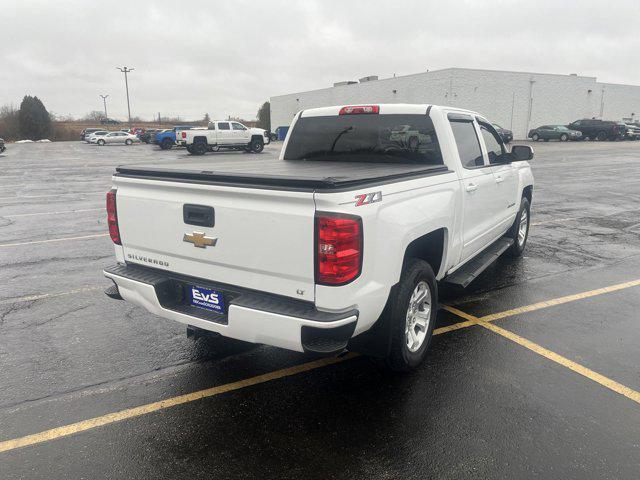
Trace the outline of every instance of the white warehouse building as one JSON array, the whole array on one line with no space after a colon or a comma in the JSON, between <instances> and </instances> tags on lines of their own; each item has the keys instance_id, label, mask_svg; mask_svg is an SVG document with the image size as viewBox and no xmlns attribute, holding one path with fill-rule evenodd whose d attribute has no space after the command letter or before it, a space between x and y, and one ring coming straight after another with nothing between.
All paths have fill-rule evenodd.
<instances>
[{"instance_id":1,"label":"white warehouse building","mask_svg":"<svg viewBox=\"0 0 640 480\"><path fill-rule=\"evenodd\" d=\"M452 106L474 110L503 127L512 130L516 139L525 139L529 129L545 124L567 124L575 120L585 118L599 118L607 120L637 120L640 115L640 86L605 83L598 82L596 78L574 75L546 74L454 68L383 79L373 76L361 78L359 82L340 82L329 88L271 97L271 125L272 131L281 126L289 126L295 113L303 109L335 105L389 103L420 103Z\"/></svg>"}]
</instances>

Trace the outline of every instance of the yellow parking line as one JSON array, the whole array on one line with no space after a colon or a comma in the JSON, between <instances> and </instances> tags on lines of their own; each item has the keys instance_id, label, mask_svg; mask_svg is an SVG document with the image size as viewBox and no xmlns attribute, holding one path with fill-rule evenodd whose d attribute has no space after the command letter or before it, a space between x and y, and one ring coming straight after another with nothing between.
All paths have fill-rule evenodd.
<instances>
[{"instance_id":1,"label":"yellow parking line","mask_svg":"<svg viewBox=\"0 0 640 480\"><path fill-rule=\"evenodd\" d=\"M8 451L64 437L95 428L209 397L309 371L348 360L357 356L357 354L349 354L342 357L326 358L227 384L210 388L101 416L18 438L0 442L0 452ZM626 288L640 284L640 279L595 290L538 303L528 307L523 307L496 314L478 318L449 306L441 307L466 321L435 329L433 334L438 335L476 325L480 325L505 337L610 389L640 403L640 394L633 390L584 367L500 327L490 323L486 318L502 318L519 313L546 307Z\"/></svg>"},{"instance_id":2,"label":"yellow parking line","mask_svg":"<svg viewBox=\"0 0 640 480\"><path fill-rule=\"evenodd\" d=\"M464 322L461 322L446 326L434 329L433 335L437 335L469 327L470 326L476 325L476 321L468 321Z\"/></svg>"},{"instance_id":3,"label":"yellow parking line","mask_svg":"<svg viewBox=\"0 0 640 480\"><path fill-rule=\"evenodd\" d=\"M5 197L0 197L0 201L5 200L15 200L35 198L44 198L65 196L74 195L86 195L103 194L106 192L102 191L103 192L74 192L58 194L34 195L17 196Z\"/></svg>"},{"instance_id":4,"label":"yellow parking line","mask_svg":"<svg viewBox=\"0 0 640 480\"><path fill-rule=\"evenodd\" d=\"M46 243L67 241L85 239L103 237L110 235L108 234L95 234L93 235L89 235L73 237L68 237L53 239L42 240L25 242L16 243L0 244L0 248L4 247L8 247L26 245Z\"/></svg>"},{"instance_id":5,"label":"yellow parking line","mask_svg":"<svg viewBox=\"0 0 640 480\"><path fill-rule=\"evenodd\" d=\"M0 300L0 305L18 303L39 300L48 298L52 298L96 290L105 288L101 286L94 286L92 287L84 287L64 292L34 295L27 296L9 299Z\"/></svg>"},{"instance_id":6,"label":"yellow parking line","mask_svg":"<svg viewBox=\"0 0 640 480\"><path fill-rule=\"evenodd\" d=\"M112 413L18 438L0 442L0 453L64 437L127 419L137 417L201 399L216 396L224 393L291 376L330 365L339 363L356 356L355 354L349 354L342 357L330 357L275 371L238 381L214 387L124 410Z\"/></svg>"},{"instance_id":7,"label":"yellow parking line","mask_svg":"<svg viewBox=\"0 0 640 480\"><path fill-rule=\"evenodd\" d=\"M640 279L636 279L628 282L621 283L606 287L553 299L501 312L484 316L479 319L489 322L515 315L542 309L578 300L583 299L640 285Z\"/></svg>"},{"instance_id":8,"label":"yellow parking line","mask_svg":"<svg viewBox=\"0 0 640 480\"><path fill-rule=\"evenodd\" d=\"M72 213L76 213L96 211L101 211L106 209L104 208L97 208L93 209L82 209L65 211L43 212L32 213L20 214L7 214L2 216L7 217L16 218L19 217L35 216L44 215L52 215Z\"/></svg>"},{"instance_id":9,"label":"yellow parking line","mask_svg":"<svg viewBox=\"0 0 640 480\"><path fill-rule=\"evenodd\" d=\"M606 388L626 397L640 404L640 392L634 390L569 359L560 355L510 331L482 319L472 316L453 307L445 306L444 309L467 320L485 328L526 348L599 384Z\"/></svg>"}]
</instances>

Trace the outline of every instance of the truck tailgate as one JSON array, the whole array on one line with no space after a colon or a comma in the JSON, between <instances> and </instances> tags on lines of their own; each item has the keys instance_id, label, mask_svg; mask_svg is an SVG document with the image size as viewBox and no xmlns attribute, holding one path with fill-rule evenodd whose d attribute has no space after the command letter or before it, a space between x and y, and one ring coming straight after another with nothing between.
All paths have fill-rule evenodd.
<instances>
[{"instance_id":1,"label":"truck tailgate","mask_svg":"<svg viewBox=\"0 0 640 480\"><path fill-rule=\"evenodd\" d=\"M126 261L190 276L309 301L314 301L314 265L313 246L315 205L312 192L245 188L121 177L115 176L114 185L117 190L117 207L120 232ZM185 223L184 204L214 208L214 225L205 227ZM202 233L213 245L198 247L191 241Z\"/></svg>"}]
</instances>

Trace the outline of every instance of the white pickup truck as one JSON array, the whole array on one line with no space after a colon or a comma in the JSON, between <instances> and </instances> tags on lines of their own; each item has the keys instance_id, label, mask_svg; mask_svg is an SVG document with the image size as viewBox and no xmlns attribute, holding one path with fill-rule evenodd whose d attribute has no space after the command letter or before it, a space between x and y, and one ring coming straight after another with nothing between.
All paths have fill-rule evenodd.
<instances>
[{"instance_id":1,"label":"white pickup truck","mask_svg":"<svg viewBox=\"0 0 640 480\"><path fill-rule=\"evenodd\" d=\"M266 130L258 128L251 128L235 121L215 121L209 123L208 129L189 130L180 132L177 142L184 144L191 155L202 155L210 151L217 151L221 149L232 149L255 153L260 153L264 149L264 145L270 143L270 136Z\"/></svg>"},{"instance_id":2,"label":"white pickup truck","mask_svg":"<svg viewBox=\"0 0 640 480\"><path fill-rule=\"evenodd\" d=\"M508 151L490 122L477 113L456 108L407 104L385 104L319 108L300 111L294 118L279 158L219 159L216 163L192 161L173 166L119 166L113 177L113 188L107 195L108 222L118 264L103 271L114 283L105 293L140 305L156 315L187 324L189 332L211 331L226 337L299 351L330 354L351 350L378 357L392 370L405 371L418 365L426 353L436 320L439 281L465 286L503 253L521 256L528 236L534 177L527 161L533 157L531 146L515 146Z\"/></svg>"}]
</instances>

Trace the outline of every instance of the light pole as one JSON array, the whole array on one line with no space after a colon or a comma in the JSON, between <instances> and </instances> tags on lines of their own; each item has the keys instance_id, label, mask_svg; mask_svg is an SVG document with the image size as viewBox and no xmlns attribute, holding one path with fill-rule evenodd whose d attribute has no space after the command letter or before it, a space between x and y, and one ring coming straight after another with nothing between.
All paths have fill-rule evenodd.
<instances>
[{"instance_id":1,"label":"light pole","mask_svg":"<svg viewBox=\"0 0 640 480\"><path fill-rule=\"evenodd\" d=\"M99 95L103 100L105 117L105 120L108 120L107 108L106 103L106 98L110 95L101 95L103 94Z\"/></svg>"},{"instance_id":2,"label":"light pole","mask_svg":"<svg viewBox=\"0 0 640 480\"><path fill-rule=\"evenodd\" d=\"M129 97L128 84L128 80L127 73L128 73L134 70L134 68L129 68L126 66L122 67L115 67L118 69L125 74L126 97L127 95L128 118L129 128L131 128L131 123L130 104Z\"/></svg>"}]
</instances>

